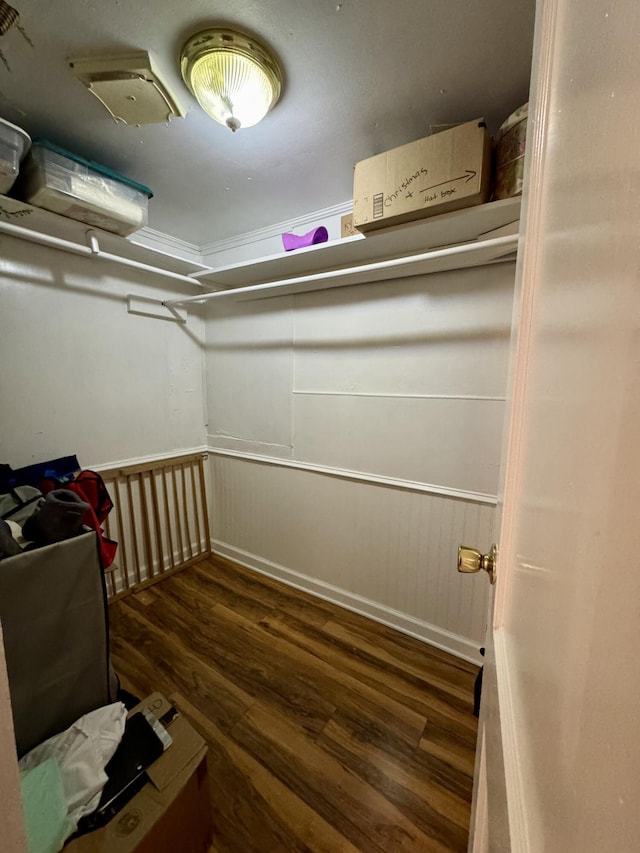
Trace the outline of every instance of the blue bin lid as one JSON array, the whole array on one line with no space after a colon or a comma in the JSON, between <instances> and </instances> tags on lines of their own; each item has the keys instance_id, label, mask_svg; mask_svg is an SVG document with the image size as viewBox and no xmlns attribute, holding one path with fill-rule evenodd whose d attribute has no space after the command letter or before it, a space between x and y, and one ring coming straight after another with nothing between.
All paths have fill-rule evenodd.
<instances>
[{"instance_id":1,"label":"blue bin lid","mask_svg":"<svg viewBox=\"0 0 640 853\"><path fill-rule=\"evenodd\" d=\"M108 167L91 160L84 158L45 139L38 139L33 142L34 147L38 146L45 149L65 157L109 178L125 184L139 192L143 193L149 198L153 198L153 191L146 186L121 175Z\"/></svg>"}]
</instances>

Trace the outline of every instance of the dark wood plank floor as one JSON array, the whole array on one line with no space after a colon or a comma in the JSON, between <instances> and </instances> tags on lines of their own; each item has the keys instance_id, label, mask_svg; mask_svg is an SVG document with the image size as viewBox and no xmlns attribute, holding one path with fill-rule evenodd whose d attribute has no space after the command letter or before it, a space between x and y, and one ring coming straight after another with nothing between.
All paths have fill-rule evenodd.
<instances>
[{"instance_id":1,"label":"dark wood plank floor","mask_svg":"<svg viewBox=\"0 0 640 853\"><path fill-rule=\"evenodd\" d=\"M466 851L467 843L476 733L471 701L477 668L378 624L219 559L209 560L110 606L112 661L125 686L141 697L157 689L171 697L207 740L216 853L276 853L302 850L316 853Z\"/></svg>"}]
</instances>

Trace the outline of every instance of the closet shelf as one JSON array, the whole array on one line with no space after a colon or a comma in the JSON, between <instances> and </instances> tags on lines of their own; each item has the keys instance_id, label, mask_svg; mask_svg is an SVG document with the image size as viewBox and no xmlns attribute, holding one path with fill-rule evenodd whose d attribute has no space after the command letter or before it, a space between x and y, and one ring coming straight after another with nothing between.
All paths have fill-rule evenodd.
<instances>
[{"instance_id":1,"label":"closet shelf","mask_svg":"<svg viewBox=\"0 0 640 853\"><path fill-rule=\"evenodd\" d=\"M504 236L436 249L409 256L404 256L356 266L318 272L289 279L279 279L246 286L201 293L189 297L162 301L162 305L170 310L180 306L211 301L223 298L231 298L235 300L267 298L284 295L308 292L406 277L480 266L502 260L514 260L519 238L517 234Z\"/></svg>"},{"instance_id":2,"label":"closet shelf","mask_svg":"<svg viewBox=\"0 0 640 853\"><path fill-rule=\"evenodd\" d=\"M202 286L198 279L191 277L191 273L202 270L203 265L171 254L144 247L122 237L8 197L0 195L0 232L12 236L73 254L90 256L136 268L176 279L200 289Z\"/></svg>"},{"instance_id":3,"label":"closet shelf","mask_svg":"<svg viewBox=\"0 0 640 853\"><path fill-rule=\"evenodd\" d=\"M224 267L202 269L202 265L173 255L138 245L126 239L7 197L0 197L0 232L71 253L88 256L171 278L204 290L196 295L161 302L166 308L223 297L255 299L281 294L305 292L483 265L510 258L517 247L518 235L500 236L489 233L519 220L520 198L506 199L374 232L367 237L356 236L300 250ZM173 319L185 320L171 311Z\"/></svg>"},{"instance_id":4,"label":"closet shelf","mask_svg":"<svg viewBox=\"0 0 640 853\"><path fill-rule=\"evenodd\" d=\"M239 288L261 283L291 279L406 256L412 256L436 247L444 247L474 241L481 235L509 224L519 219L521 201L519 196L428 218L373 232L366 237L359 235L309 247L292 252L269 256L255 260L206 270L192 275L210 288L222 289Z\"/></svg>"}]
</instances>

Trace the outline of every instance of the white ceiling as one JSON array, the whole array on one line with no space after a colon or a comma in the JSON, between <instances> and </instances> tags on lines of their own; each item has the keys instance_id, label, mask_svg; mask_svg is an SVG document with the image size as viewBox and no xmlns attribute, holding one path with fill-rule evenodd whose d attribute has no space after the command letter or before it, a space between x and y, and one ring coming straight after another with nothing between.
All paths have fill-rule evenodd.
<instances>
[{"instance_id":1,"label":"white ceiling","mask_svg":"<svg viewBox=\"0 0 640 853\"><path fill-rule=\"evenodd\" d=\"M353 166L357 161L428 134L431 126L485 117L491 132L528 97L535 0L261 0L187 0L10 0L34 45L32 49L15 28L0 38L0 48L11 70L0 64L0 115L37 137L45 137L151 187L155 195L150 205L150 227L200 246L282 222L347 201L352 195ZM184 86L179 71L180 47L192 32L222 22L254 33L277 53L286 75L282 99L261 124L234 134L205 115ZM186 118L141 127L118 125L67 68L67 57L127 50L149 50L164 79L187 110Z\"/></svg>"}]
</instances>

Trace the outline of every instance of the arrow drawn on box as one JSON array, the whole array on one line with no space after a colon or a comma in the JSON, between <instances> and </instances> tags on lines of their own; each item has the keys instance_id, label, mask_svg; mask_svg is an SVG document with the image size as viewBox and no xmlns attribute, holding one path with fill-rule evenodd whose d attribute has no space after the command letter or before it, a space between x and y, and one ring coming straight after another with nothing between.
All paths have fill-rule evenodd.
<instances>
[{"instance_id":1,"label":"arrow drawn on box","mask_svg":"<svg viewBox=\"0 0 640 853\"><path fill-rule=\"evenodd\" d=\"M426 192L437 187L457 181L462 180L466 183L476 176L477 172L472 170L465 170L466 174L459 177L442 182L425 188L420 190L422 192Z\"/></svg>"}]
</instances>

